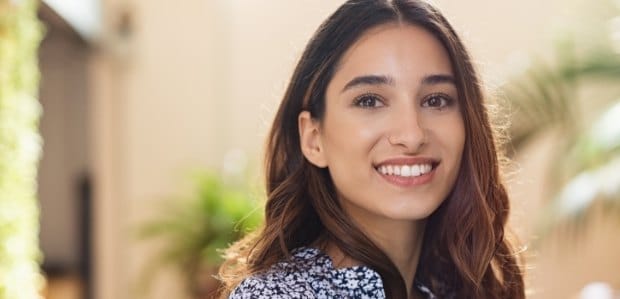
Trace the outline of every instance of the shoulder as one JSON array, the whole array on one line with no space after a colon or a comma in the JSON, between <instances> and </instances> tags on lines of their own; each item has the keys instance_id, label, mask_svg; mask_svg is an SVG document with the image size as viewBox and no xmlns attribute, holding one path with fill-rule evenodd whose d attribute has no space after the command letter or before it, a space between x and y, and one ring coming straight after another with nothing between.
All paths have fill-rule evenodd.
<instances>
[{"instance_id":1,"label":"shoulder","mask_svg":"<svg viewBox=\"0 0 620 299\"><path fill-rule=\"evenodd\" d=\"M309 248L304 248L293 252L293 257L289 260L280 262L270 268L268 271L250 276L243 280L232 292L228 299L257 298L277 298L281 299L306 298L315 298L314 293L312 289L310 276L313 274L312 268L318 253Z\"/></svg>"},{"instance_id":2,"label":"shoulder","mask_svg":"<svg viewBox=\"0 0 620 299\"><path fill-rule=\"evenodd\" d=\"M233 291L230 295L228 299L263 298L289 299L298 298L313 298L309 289L302 284L294 284L289 282L270 279L264 276L252 276L242 281Z\"/></svg>"}]
</instances>

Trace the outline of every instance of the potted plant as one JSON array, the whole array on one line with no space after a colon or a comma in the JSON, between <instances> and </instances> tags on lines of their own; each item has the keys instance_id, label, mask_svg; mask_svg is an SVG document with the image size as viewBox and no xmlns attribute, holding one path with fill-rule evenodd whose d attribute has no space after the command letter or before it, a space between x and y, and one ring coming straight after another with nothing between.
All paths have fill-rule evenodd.
<instances>
[{"instance_id":1,"label":"potted plant","mask_svg":"<svg viewBox=\"0 0 620 299\"><path fill-rule=\"evenodd\" d=\"M163 202L160 213L152 220L142 226L139 231L139 239L159 239L165 241L163 248L156 254L155 261L147 270L145 279L147 283L152 280L155 268L163 266L173 266L182 273L188 293L194 298L210 298L219 287L219 283L214 276L222 260L220 251L257 227L262 219L257 201L250 198L248 188L239 183L228 182L212 172L204 172L194 176L194 190L189 198L176 198Z\"/></svg>"}]
</instances>

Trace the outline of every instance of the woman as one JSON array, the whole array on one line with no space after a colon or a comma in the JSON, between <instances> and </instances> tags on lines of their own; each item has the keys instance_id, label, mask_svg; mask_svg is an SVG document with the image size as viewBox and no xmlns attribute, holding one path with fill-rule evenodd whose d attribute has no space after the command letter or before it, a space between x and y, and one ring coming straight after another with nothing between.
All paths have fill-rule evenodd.
<instances>
[{"instance_id":1,"label":"woman","mask_svg":"<svg viewBox=\"0 0 620 299\"><path fill-rule=\"evenodd\" d=\"M452 28L438 10L424 2L413 0L352 0L345 3L321 25L307 46L297 66L275 118L268 141L266 164L267 193L266 217L263 229L230 247L220 273L225 284L224 297L244 298L524 298L523 279L512 248L503 235L509 209L509 201L500 177L497 153L477 74L464 47Z\"/></svg>"}]
</instances>

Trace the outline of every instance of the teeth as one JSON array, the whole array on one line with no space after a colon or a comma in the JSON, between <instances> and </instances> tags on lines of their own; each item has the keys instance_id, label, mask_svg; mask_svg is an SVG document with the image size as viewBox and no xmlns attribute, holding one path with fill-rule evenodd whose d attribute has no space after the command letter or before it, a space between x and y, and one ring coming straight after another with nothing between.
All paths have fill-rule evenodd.
<instances>
[{"instance_id":1,"label":"teeth","mask_svg":"<svg viewBox=\"0 0 620 299\"><path fill-rule=\"evenodd\" d=\"M383 165L377 168L380 173L386 175L393 175L405 177L413 177L423 175L430 172L432 169L432 164L416 164L414 165L401 165L403 166L395 165Z\"/></svg>"},{"instance_id":2,"label":"teeth","mask_svg":"<svg viewBox=\"0 0 620 299\"><path fill-rule=\"evenodd\" d=\"M413 165L411 168L411 172L412 176L419 176L420 174L420 166L418 165Z\"/></svg>"},{"instance_id":3,"label":"teeth","mask_svg":"<svg viewBox=\"0 0 620 299\"><path fill-rule=\"evenodd\" d=\"M412 176L411 175L411 168L409 166L405 165L406 166L402 166L401 169L400 174L401 172L401 176L406 177Z\"/></svg>"}]
</instances>

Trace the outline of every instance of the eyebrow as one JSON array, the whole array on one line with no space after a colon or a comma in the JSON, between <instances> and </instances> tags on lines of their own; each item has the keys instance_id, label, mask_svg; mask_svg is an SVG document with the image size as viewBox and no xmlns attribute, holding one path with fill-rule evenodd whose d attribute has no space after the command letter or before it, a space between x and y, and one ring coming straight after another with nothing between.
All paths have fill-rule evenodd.
<instances>
[{"instance_id":1,"label":"eyebrow","mask_svg":"<svg viewBox=\"0 0 620 299\"><path fill-rule=\"evenodd\" d=\"M422 85L431 85L444 84L446 83L451 84L455 84L455 80L454 76L447 74L434 74L424 77L422 80Z\"/></svg>"},{"instance_id":2,"label":"eyebrow","mask_svg":"<svg viewBox=\"0 0 620 299\"><path fill-rule=\"evenodd\" d=\"M365 85L393 85L394 81L391 77L380 75L365 75L356 77L347 83L341 92L341 93L358 86Z\"/></svg>"},{"instance_id":3,"label":"eyebrow","mask_svg":"<svg viewBox=\"0 0 620 299\"><path fill-rule=\"evenodd\" d=\"M383 75L364 75L356 77L347 83L344 87L341 92L342 93L352 88L364 85L394 85L394 79L391 77ZM432 74L424 77L421 81L421 85L431 85L444 84L446 83L451 84L455 84L455 80L454 76L447 74Z\"/></svg>"}]
</instances>

